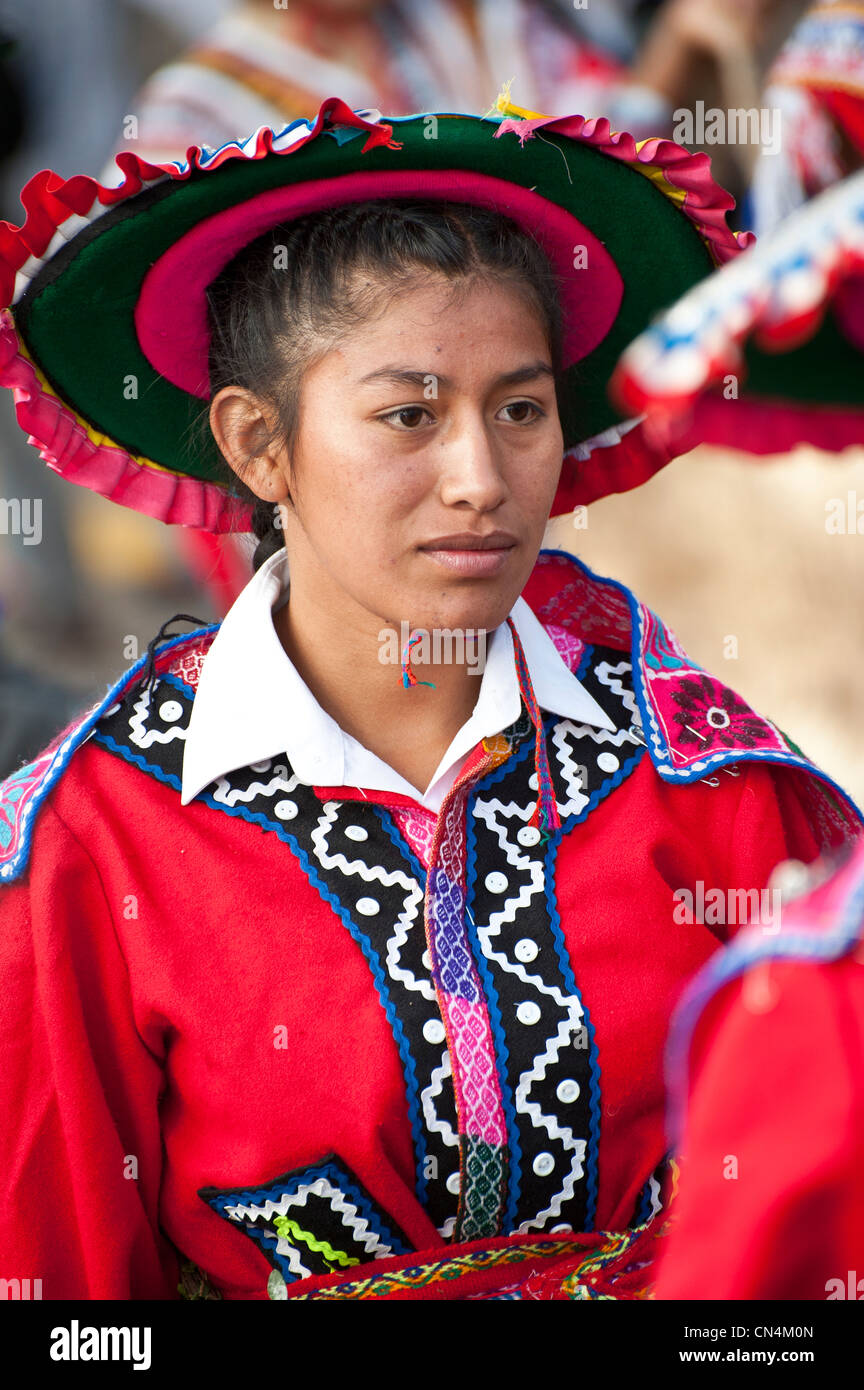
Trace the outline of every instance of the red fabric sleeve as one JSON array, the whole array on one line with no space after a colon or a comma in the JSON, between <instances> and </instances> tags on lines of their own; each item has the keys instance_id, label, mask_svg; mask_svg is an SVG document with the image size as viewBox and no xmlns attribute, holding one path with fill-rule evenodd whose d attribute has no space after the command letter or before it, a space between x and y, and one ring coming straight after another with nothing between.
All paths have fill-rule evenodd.
<instances>
[{"instance_id":1,"label":"red fabric sleeve","mask_svg":"<svg viewBox=\"0 0 864 1390\"><path fill-rule=\"evenodd\" d=\"M813 810L806 784L809 776L796 770L765 763L741 763L739 767L737 802L724 826L725 841L713 846L709 861L717 866L718 878L705 886L706 896L710 887L723 890L723 902L712 912L710 899L704 904L705 924L722 943L731 940L742 925L760 921L773 935L775 924L770 913L779 900L763 894L776 867L790 858L809 865L823 850L813 826ZM728 775L721 771L714 774L721 781L716 793L725 787ZM709 832L717 834L716 823Z\"/></svg>"},{"instance_id":2,"label":"red fabric sleeve","mask_svg":"<svg viewBox=\"0 0 864 1390\"><path fill-rule=\"evenodd\" d=\"M690 1055L690 1087L674 1219L659 1262L655 1296L662 1299L740 1299L820 1300L849 1297L850 1272L862 1281L858 1297L864 1296L864 1208L860 1188L864 1151L864 961L851 956L826 965L775 961L752 968L744 978L731 982L710 1000L695 1029Z\"/></svg>"},{"instance_id":3,"label":"red fabric sleeve","mask_svg":"<svg viewBox=\"0 0 864 1390\"><path fill-rule=\"evenodd\" d=\"M29 868L23 879L0 887L0 1047L3 1061L0 1070L0 1171L2 1178L0 1233L4 1278L41 1279L43 1299L177 1299L178 1266L174 1249L159 1230L157 1217L162 1159L159 1107L164 1068L136 1030L127 971L112 919L124 912L124 903L109 903L93 859L47 803L36 822Z\"/></svg>"}]
</instances>

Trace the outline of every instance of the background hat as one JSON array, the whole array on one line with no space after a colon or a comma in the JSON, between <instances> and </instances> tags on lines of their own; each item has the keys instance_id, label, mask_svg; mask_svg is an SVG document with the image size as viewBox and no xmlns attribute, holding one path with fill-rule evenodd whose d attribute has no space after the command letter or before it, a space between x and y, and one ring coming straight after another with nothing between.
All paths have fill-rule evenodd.
<instances>
[{"instance_id":1,"label":"background hat","mask_svg":"<svg viewBox=\"0 0 864 1390\"><path fill-rule=\"evenodd\" d=\"M864 170L825 192L788 218L780 229L692 290L653 323L624 353L611 382L611 391L624 408L651 411L670 444L680 432L756 454L780 453L802 442L835 452L864 442Z\"/></svg>"},{"instance_id":2,"label":"background hat","mask_svg":"<svg viewBox=\"0 0 864 1390\"><path fill-rule=\"evenodd\" d=\"M625 418L608 399L607 383L620 353L657 312L753 240L728 228L725 215L735 201L710 178L708 157L661 138L640 142L611 130L606 119L550 118L523 111L502 97L494 114L425 113L384 121L378 111L353 112L336 97L323 102L314 121L296 121L278 132L263 126L245 141L188 150L186 161L152 165L126 150L114 157L124 181L111 189L84 175L65 180L47 169L31 178L20 195L27 216L21 229L0 221L0 316L0 383L13 390L19 422L52 469L108 498L164 521L218 532L250 530L251 508L226 487L215 441L206 453L191 444L194 423L208 402L206 288L239 249L273 225L309 212L373 197L441 198L498 208L537 236L561 278L565 361L562 418L566 455L551 515L641 482L675 455L647 421Z\"/></svg>"}]
</instances>

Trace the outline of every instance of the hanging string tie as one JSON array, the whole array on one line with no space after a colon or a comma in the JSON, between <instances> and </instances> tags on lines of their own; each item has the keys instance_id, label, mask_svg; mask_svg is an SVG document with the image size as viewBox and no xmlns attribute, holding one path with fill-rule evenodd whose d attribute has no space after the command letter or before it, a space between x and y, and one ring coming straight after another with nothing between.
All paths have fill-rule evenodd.
<instances>
[{"instance_id":1,"label":"hanging string tie","mask_svg":"<svg viewBox=\"0 0 864 1390\"><path fill-rule=\"evenodd\" d=\"M535 728L535 743L534 762L538 791L537 801L528 823L541 831L541 841L547 840L562 827L549 766L542 715L535 695L522 645L512 619L508 617L507 621L512 635L517 674L521 694L530 718Z\"/></svg>"},{"instance_id":2,"label":"hanging string tie","mask_svg":"<svg viewBox=\"0 0 864 1390\"><path fill-rule=\"evenodd\" d=\"M435 689L435 682L419 680L411 669L410 664L411 658L410 654L411 648L421 641L421 632L409 633L409 640L403 649L402 656L402 682L405 689L422 683Z\"/></svg>"},{"instance_id":3,"label":"hanging string tie","mask_svg":"<svg viewBox=\"0 0 864 1390\"><path fill-rule=\"evenodd\" d=\"M152 691L157 682L155 666L156 656L156 648L165 636L176 636L180 634L166 634L166 630L170 625L179 620L188 621L200 627L208 626L207 621L184 613L177 613L163 623L155 637L149 642L147 647L148 659L143 671L143 682L142 689L147 691L152 697Z\"/></svg>"}]
</instances>

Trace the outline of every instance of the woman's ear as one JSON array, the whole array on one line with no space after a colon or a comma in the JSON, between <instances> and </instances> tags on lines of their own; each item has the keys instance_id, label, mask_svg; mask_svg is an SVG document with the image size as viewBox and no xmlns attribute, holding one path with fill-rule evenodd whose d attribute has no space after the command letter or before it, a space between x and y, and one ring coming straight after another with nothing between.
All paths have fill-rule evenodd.
<instances>
[{"instance_id":1,"label":"woman's ear","mask_svg":"<svg viewBox=\"0 0 864 1390\"><path fill-rule=\"evenodd\" d=\"M226 462L255 495L267 501L278 502L289 497L284 451L274 434L277 424L274 409L245 387L230 385L217 392L210 404L209 421L212 434Z\"/></svg>"}]
</instances>

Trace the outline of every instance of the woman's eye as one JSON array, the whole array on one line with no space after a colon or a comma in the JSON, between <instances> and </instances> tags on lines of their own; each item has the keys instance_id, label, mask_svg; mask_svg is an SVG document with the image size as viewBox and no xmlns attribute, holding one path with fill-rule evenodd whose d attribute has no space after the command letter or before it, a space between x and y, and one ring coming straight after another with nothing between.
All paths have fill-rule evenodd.
<instances>
[{"instance_id":1,"label":"woman's eye","mask_svg":"<svg viewBox=\"0 0 864 1390\"><path fill-rule=\"evenodd\" d=\"M380 419L393 422L399 428L409 431L416 429L421 422L420 417L431 414L422 407L413 405L399 408L379 417Z\"/></svg>"},{"instance_id":2,"label":"woman's eye","mask_svg":"<svg viewBox=\"0 0 864 1390\"><path fill-rule=\"evenodd\" d=\"M535 418L538 418L544 414L533 402L525 400L512 403L502 408L509 411L523 412L520 418L512 419L511 422L516 424L529 423ZM525 410L532 413L528 415L524 414Z\"/></svg>"}]
</instances>

